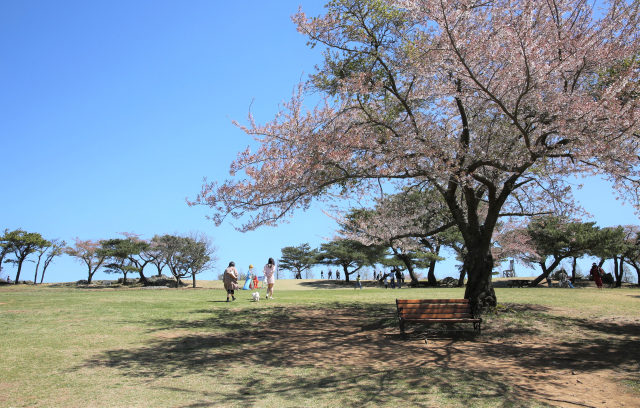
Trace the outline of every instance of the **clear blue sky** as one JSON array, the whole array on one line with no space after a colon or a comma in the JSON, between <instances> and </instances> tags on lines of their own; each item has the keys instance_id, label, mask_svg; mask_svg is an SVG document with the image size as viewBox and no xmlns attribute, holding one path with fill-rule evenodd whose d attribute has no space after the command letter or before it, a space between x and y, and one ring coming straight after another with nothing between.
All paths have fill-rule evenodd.
<instances>
[{"instance_id":1,"label":"clear blue sky","mask_svg":"<svg viewBox=\"0 0 640 408\"><path fill-rule=\"evenodd\" d=\"M252 112L261 123L273 118L279 102L288 99L296 83L321 62L320 49L311 50L290 20L301 0L217 2L211 1L18 1L0 2L0 136L2 143L2 192L0 196L0 227L38 232L48 239L59 237L71 242L72 238L99 239L116 237L117 232L135 232L149 238L156 234L201 230L215 237L220 249L221 267L232 260L242 267L264 264L269 256L280 257L280 248L307 242L317 247L336 225L316 208L296 214L289 224L242 234L227 225L218 228L204 217L209 211L206 207L189 208L184 200L197 194L205 175L211 180L227 179L230 161L252 141L231 124L231 119L244 119L253 98ZM602 226L638 223L632 209L614 200L609 187L595 179L577 196ZM73 281L86 278L86 268L65 256L57 259L47 272L46 281ZM303 10L312 15L322 14L324 1L304 0ZM453 275L453 260L438 267L438 277ZM21 279L33 279L34 264L27 263ZM205 279L213 279L217 271L200 275ZM13 279L15 274L10 265L5 266ZM96 279L113 277L98 272Z\"/></svg>"}]
</instances>

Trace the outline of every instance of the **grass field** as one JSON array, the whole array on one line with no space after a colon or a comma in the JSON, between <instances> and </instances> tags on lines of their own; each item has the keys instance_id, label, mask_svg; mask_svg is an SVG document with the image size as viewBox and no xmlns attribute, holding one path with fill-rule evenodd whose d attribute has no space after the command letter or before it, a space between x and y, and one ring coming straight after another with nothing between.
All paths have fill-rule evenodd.
<instances>
[{"instance_id":1,"label":"grass field","mask_svg":"<svg viewBox=\"0 0 640 408\"><path fill-rule=\"evenodd\" d=\"M240 291L235 302L226 303L220 282L201 281L197 289L152 289L109 287L78 287L74 285L0 286L0 406L87 407L199 407L219 406L294 407L304 406L367 407L383 406L524 407L555 406L639 406L640 290L634 288L612 289L496 289L500 305L495 313L484 317L482 336L437 336L427 341L418 332L405 341L399 336L395 315L395 298L462 298L465 290L456 288L386 290L372 285L356 291L350 286L320 281L282 281L277 282L274 300L251 301L250 291Z\"/></svg>"}]
</instances>

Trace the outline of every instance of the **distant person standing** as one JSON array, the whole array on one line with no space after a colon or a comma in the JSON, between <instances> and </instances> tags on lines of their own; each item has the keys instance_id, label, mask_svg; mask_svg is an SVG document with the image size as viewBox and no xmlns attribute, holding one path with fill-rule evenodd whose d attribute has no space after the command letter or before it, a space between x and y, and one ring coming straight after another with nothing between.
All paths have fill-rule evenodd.
<instances>
[{"instance_id":1,"label":"distant person standing","mask_svg":"<svg viewBox=\"0 0 640 408\"><path fill-rule=\"evenodd\" d=\"M331 280L332 278L332 272L329 268L328 273L328 279Z\"/></svg>"},{"instance_id":2,"label":"distant person standing","mask_svg":"<svg viewBox=\"0 0 640 408\"><path fill-rule=\"evenodd\" d=\"M397 269L395 274L396 276L396 280L398 285L398 289L401 289L403 280L403 277L399 269Z\"/></svg>"},{"instance_id":3,"label":"distant person standing","mask_svg":"<svg viewBox=\"0 0 640 408\"><path fill-rule=\"evenodd\" d=\"M224 287L227 292L227 302L229 302L229 297L231 296L234 302L236 299L233 292L238 289L238 273L235 267L235 263L230 261L228 268L225 269L224 274Z\"/></svg>"},{"instance_id":4,"label":"distant person standing","mask_svg":"<svg viewBox=\"0 0 640 408\"><path fill-rule=\"evenodd\" d=\"M267 280L267 288L268 286L266 297L268 300L269 298L273 299L273 289L275 282L275 277L276 267L273 258L269 258L268 261L263 270L263 273Z\"/></svg>"},{"instance_id":5,"label":"distant person standing","mask_svg":"<svg viewBox=\"0 0 640 408\"><path fill-rule=\"evenodd\" d=\"M552 286L552 281L551 274L548 274L546 278L547 284L548 282L548 287L551 288Z\"/></svg>"},{"instance_id":6,"label":"distant person standing","mask_svg":"<svg viewBox=\"0 0 640 408\"><path fill-rule=\"evenodd\" d=\"M340 274L339 270L336 270L336 280L340 280Z\"/></svg>"},{"instance_id":7,"label":"distant person standing","mask_svg":"<svg viewBox=\"0 0 640 408\"><path fill-rule=\"evenodd\" d=\"M383 276L385 289L388 289L388 276L390 275L386 274Z\"/></svg>"},{"instance_id":8,"label":"distant person standing","mask_svg":"<svg viewBox=\"0 0 640 408\"><path fill-rule=\"evenodd\" d=\"M321 273L320 276L321 274L321 279L324 279L324 273L321 269Z\"/></svg>"},{"instance_id":9,"label":"distant person standing","mask_svg":"<svg viewBox=\"0 0 640 408\"><path fill-rule=\"evenodd\" d=\"M595 263L593 263L590 272L590 274L593 278L596 284L599 289L602 289L603 286L601 278L603 274L603 270Z\"/></svg>"},{"instance_id":10,"label":"distant person standing","mask_svg":"<svg viewBox=\"0 0 640 408\"><path fill-rule=\"evenodd\" d=\"M390 275L390 280L392 290L393 289L395 289L395 273L392 271Z\"/></svg>"}]
</instances>

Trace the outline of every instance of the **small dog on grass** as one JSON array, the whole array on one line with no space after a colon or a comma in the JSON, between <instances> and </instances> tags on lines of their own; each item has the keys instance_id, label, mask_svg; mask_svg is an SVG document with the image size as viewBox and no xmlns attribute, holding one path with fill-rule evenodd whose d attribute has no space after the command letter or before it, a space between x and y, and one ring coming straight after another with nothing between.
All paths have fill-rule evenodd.
<instances>
[{"instance_id":1,"label":"small dog on grass","mask_svg":"<svg viewBox=\"0 0 640 408\"><path fill-rule=\"evenodd\" d=\"M253 299L256 302L260 300L260 293L258 292L254 292L256 293L252 293Z\"/></svg>"}]
</instances>

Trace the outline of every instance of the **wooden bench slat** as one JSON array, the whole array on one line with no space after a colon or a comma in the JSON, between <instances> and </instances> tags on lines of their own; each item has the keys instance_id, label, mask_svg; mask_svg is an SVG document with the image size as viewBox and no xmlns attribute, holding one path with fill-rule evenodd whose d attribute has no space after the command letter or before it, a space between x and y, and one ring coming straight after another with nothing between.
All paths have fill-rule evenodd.
<instances>
[{"instance_id":1,"label":"wooden bench slat","mask_svg":"<svg viewBox=\"0 0 640 408\"><path fill-rule=\"evenodd\" d=\"M405 322L414 323L479 323L483 320L481 319L419 319L415 320L405 319Z\"/></svg>"},{"instance_id":2,"label":"wooden bench slat","mask_svg":"<svg viewBox=\"0 0 640 408\"><path fill-rule=\"evenodd\" d=\"M401 305L408 304L418 304L449 303L457 303L461 304L465 303L469 303L469 299L397 299L396 302Z\"/></svg>"},{"instance_id":3,"label":"wooden bench slat","mask_svg":"<svg viewBox=\"0 0 640 408\"><path fill-rule=\"evenodd\" d=\"M417 311L431 311L435 312L456 311L467 311L472 309L467 305L455 306L457 305L437 305L437 307L430 307L420 306L414 307L410 305L408 306L402 306L403 313L411 313Z\"/></svg>"},{"instance_id":4,"label":"wooden bench slat","mask_svg":"<svg viewBox=\"0 0 640 408\"><path fill-rule=\"evenodd\" d=\"M438 318L442 319L453 318L473 318L473 314L466 312L468 313L455 313L437 314L433 313L413 314L403 314L403 316L406 320L415 319L421 319Z\"/></svg>"}]
</instances>

